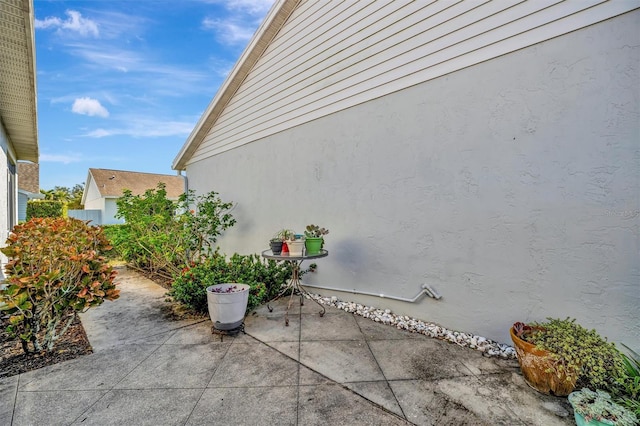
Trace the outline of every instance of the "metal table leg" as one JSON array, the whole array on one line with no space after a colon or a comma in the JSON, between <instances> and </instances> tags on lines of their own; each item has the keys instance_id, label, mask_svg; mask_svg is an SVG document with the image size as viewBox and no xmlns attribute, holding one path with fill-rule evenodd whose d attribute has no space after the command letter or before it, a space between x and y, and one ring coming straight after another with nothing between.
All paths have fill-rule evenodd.
<instances>
[{"instance_id":1,"label":"metal table leg","mask_svg":"<svg viewBox=\"0 0 640 426\"><path fill-rule=\"evenodd\" d=\"M285 325L289 326L288 312L292 304L294 293L298 293L300 297L300 302L301 306L304 306L304 296L307 296L321 307L322 310L318 313L322 318L325 313L325 307L312 297L309 292L302 287L299 277L300 267L303 261L294 261L289 261L292 265L292 277L289 284L273 299L269 303L274 301L283 296L287 291L291 290L291 293L285 314ZM270 313L274 309L267 304Z\"/></svg>"}]
</instances>

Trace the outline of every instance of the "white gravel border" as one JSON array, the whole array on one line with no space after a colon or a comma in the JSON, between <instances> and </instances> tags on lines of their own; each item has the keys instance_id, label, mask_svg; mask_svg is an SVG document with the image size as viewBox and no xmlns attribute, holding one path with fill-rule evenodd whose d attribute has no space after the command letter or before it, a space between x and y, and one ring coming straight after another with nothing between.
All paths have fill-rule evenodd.
<instances>
[{"instance_id":1,"label":"white gravel border","mask_svg":"<svg viewBox=\"0 0 640 426\"><path fill-rule=\"evenodd\" d=\"M489 339L479 336L473 334L449 330L436 324L415 319L408 316L395 315L388 309L384 310L351 302L338 301L337 297L324 297L318 294L311 293L310 296L321 304L334 307L372 320L376 322L394 326L399 329L422 334L431 337L451 342L463 347L466 347L477 350L488 356L497 357L505 359L516 359L515 349L511 346L493 341Z\"/></svg>"}]
</instances>

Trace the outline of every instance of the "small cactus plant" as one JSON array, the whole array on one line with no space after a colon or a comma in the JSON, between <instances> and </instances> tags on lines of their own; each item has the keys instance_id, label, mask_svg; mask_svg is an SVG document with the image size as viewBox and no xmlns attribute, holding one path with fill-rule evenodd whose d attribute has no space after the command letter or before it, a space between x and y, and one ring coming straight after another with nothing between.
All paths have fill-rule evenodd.
<instances>
[{"instance_id":1,"label":"small cactus plant","mask_svg":"<svg viewBox=\"0 0 640 426\"><path fill-rule=\"evenodd\" d=\"M318 226L313 224L311 224L306 226L304 233L307 238L321 238L329 233L329 230Z\"/></svg>"}]
</instances>

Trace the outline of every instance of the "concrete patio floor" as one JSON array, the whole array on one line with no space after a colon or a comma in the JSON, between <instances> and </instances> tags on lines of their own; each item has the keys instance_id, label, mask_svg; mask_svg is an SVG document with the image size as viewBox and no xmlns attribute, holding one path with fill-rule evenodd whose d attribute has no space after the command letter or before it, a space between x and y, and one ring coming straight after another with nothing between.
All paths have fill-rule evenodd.
<instances>
[{"instance_id":1,"label":"concrete patio floor","mask_svg":"<svg viewBox=\"0 0 640 426\"><path fill-rule=\"evenodd\" d=\"M0 425L188 425L209 424L232 425L401 425L405 424L428 425L572 425L574 417L566 399L544 396L529 388L522 379L517 362L484 357L480 352L393 328L332 308L322 317L318 316L319 306L309 300L301 307L297 296L290 314L290 325L286 328L284 318L287 299L275 302L273 313L263 306L245 319L246 333L233 337L212 334L209 320L172 321L165 317L165 289L132 271L120 269L118 278L122 297L82 314L82 320L95 353L0 381Z\"/></svg>"}]
</instances>

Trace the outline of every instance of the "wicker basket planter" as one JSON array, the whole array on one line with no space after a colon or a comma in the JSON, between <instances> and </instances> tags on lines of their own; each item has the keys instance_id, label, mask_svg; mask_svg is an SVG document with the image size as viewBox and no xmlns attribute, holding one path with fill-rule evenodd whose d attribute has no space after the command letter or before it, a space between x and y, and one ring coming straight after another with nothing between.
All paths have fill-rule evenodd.
<instances>
[{"instance_id":1,"label":"wicker basket planter","mask_svg":"<svg viewBox=\"0 0 640 426\"><path fill-rule=\"evenodd\" d=\"M516 352L519 364L525 380L528 385L540 392L546 394L552 394L558 396L567 396L574 390L577 378L577 375L570 376L567 380L567 375L553 371L553 360L550 356L550 352L543 350L537 349L535 345L525 341L516 336L512 326L510 333Z\"/></svg>"}]
</instances>

